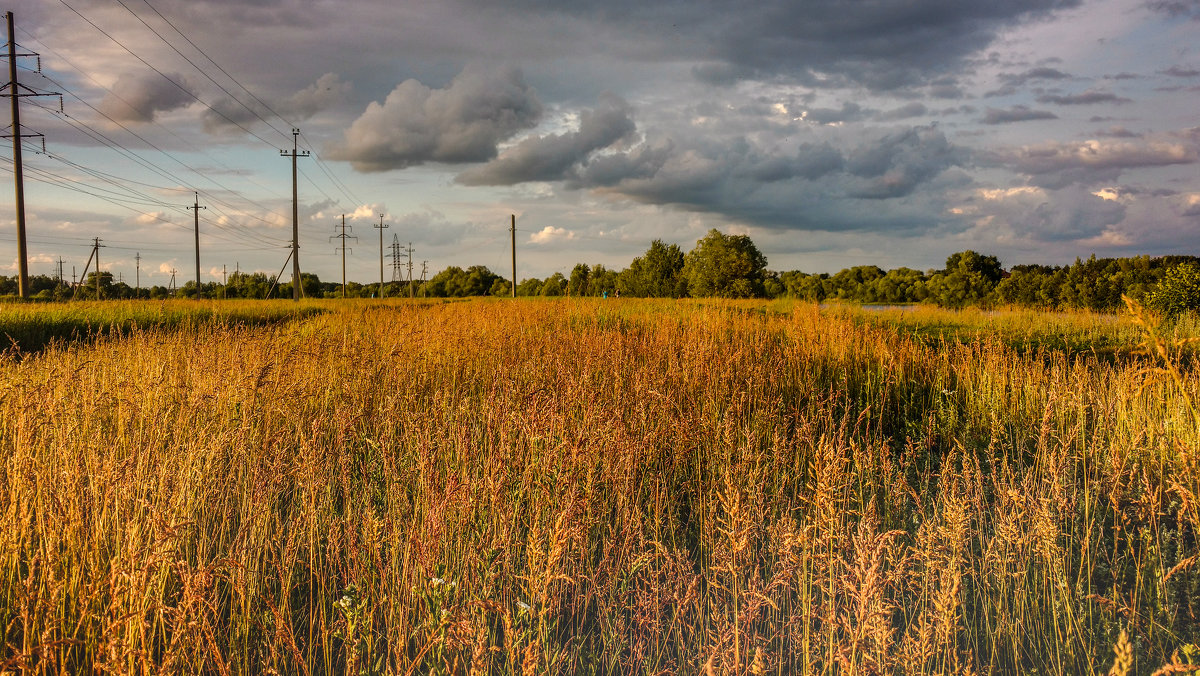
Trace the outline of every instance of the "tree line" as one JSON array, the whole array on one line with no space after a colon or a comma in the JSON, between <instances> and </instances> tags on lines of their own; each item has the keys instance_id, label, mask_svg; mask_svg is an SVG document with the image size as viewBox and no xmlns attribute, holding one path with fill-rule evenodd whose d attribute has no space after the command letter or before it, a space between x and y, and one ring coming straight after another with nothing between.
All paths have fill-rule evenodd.
<instances>
[{"instance_id":1,"label":"tree line","mask_svg":"<svg viewBox=\"0 0 1200 676\"><path fill-rule=\"evenodd\" d=\"M1167 313L1200 308L1200 258L1189 256L1090 258L1064 266L1016 265L1006 271L998 258L968 250L950 255L943 269L923 271L905 267L887 270L872 265L848 267L834 274L767 270L767 260L747 235L728 235L712 229L690 252L657 239L625 269L617 271L600 264L577 263L567 277L557 272L545 278L526 278L517 283L516 296L792 298L818 302L841 301L877 304L931 303L950 308L1009 305L1049 309L1087 309L1106 312L1121 308L1124 294ZM101 298L244 298L291 297L291 286L263 273L233 273L226 284L188 282L174 290L160 286L137 289L115 280L109 272L92 273L74 291L51 276L32 276L31 289L35 299L95 298L98 280ZM455 297L512 295L511 282L484 266L449 267L421 283L391 282L384 285L384 296ZM323 282L314 274L301 274L302 291L306 297L375 297L380 291L378 284ZM17 294L16 277L0 277L0 296Z\"/></svg>"}]
</instances>

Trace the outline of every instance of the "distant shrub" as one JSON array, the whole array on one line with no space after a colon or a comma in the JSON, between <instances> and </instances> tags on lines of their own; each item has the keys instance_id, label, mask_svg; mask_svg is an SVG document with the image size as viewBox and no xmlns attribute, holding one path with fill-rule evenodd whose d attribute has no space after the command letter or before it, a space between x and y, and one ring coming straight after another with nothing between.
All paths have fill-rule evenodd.
<instances>
[{"instance_id":1,"label":"distant shrub","mask_svg":"<svg viewBox=\"0 0 1200 676\"><path fill-rule=\"evenodd\" d=\"M1179 264L1167 271L1162 279L1148 297L1147 306L1167 316L1176 316L1183 313L1200 309L1200 266L1189 262Z\"/></svg>"}]
</instances>

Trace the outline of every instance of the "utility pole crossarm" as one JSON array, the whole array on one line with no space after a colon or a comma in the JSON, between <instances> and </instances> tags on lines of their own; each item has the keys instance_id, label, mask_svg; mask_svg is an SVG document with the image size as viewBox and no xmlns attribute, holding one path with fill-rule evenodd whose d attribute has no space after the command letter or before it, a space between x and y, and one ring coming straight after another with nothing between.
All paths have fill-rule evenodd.
<instances>
[{"instance_id":1,"label":"utility pole crossarm","mask_svg":"<svg viewBox=\"0 0 1200 676\"><path fill-rule=\"evenodd\" d=\"M380 214L380 224L372 227L379 229L380 253L380 275L379 296L381 300L384 296L384 255L383 230L389 228L389 225L384 224L384 214Z\"/></svg>"},{"instance_id":2,"label":"utility pole crossarm","mask_svg":"<svg viewBox=\"0 0 1200 676\"><path fill-rule=\"evenodd\" d=\"M195 246L197 299L200 295L201 279L200 253L199 236L199 217L198 219L199 210L207 208L198 204L198 192L196 192L194 205L186 208L194 211L195 215L194 225L195 227Z\"/></svg>"},{"instance_id":3,"label":"utility pole crossarm","mask_svg":"<svg viewBox=\"0 0 1200 676\"><path fill-rule=\"evenodd\" d=\"M297 128L293 128L294 145L292 151L280 150L280 156L290 157L292 161L292 201L293 205L292 212L293 236L291 257L293 268L293 300L299 301L301 294L301 277L298 252L298 199L297 176L297 157L309 157L310 152L306 150L302 151L298 150L298 137L301 131Z\"/></svg>"},{"instance_id":4,"label":"utility pole crossarm","mask_svg":"<svg viewBox=\"0 0 1200 676\"><path fill-rule=\"evenodd\" d=\"M512 298L516 298L517 281L516 262L516 217L514 213L511 217L511 225L510 230L512 254Z\"/></svg>"},{"instance_id":5,"label":"utility pole crossarm","mask_svg":"<svg viewBox=\"0 0 1200 676\"><path fill-rule=\"evenodd\" d=\"M412 255L414 250L409 242L406 254L408 271L409 283L410 299L415 297L413 282L413 257Z\"/></svg>"},{"instance_id":6,"label":"utility pole crossarm","mask_svg":"<svg viewBox=\"0 0 1200 676\"><path fill-rule=\"evenodd\" d=\"M346 227L345 216L343 213L341 224L341 234L331 236L329 240L336 239L341 239L341 245L334 250L340 249L342 256L342 297L346 299L346 263L345 258L347 250L346 243L347 238L357 240L357 236L346 234Z\"/></svg>"},{"instance_id":7,"label":"utility pole crossarm","mask_svg":"<svg viewBox=\"0 0 1200 676\"><path fill-rule=\"evenodd\" d=\"M30 291L23 180L22 139L20 116L20 98L34 96L59 96L61 109L61 93L41 93L19 83L18 76L17 57L37 55L29 53L18 53L15 34L14 17L13 12L6 12L6 18L8 37L7 52L9 71L9 81L6 86L8 92L0 95L11 99L11 134L3 136L13 140L13 161L18 259L18 293L21 298L27 298Z\"/></svg>"}]
</instances>

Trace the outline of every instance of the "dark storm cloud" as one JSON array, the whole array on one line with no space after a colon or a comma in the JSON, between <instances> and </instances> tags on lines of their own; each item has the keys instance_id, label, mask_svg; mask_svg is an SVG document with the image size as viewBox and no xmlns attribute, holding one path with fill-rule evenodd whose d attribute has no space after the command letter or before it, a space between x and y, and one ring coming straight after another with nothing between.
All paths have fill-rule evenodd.
<instances>
[{"instance_id":1,"label":"dark storm cloud","mask_svg":"<svg viewBox=\"0 0 1200 676\"><path fill-rule=\"evenodd\" d=\"M1060 70L1046 66L1042 66L1019 73L1002 73L997 77L1003 84L998 88L985 93L983 97L988 98L1010 96L1019 92L1027 83L1040 81L1069 79L1073 76Z\"/></svg>"},{"instance_id":2,"label":"dark storm cloud","mask_svg":"<svg viewBox=\"0 0 1200 676\"><path fill-rule=\"evenodd\" d=\"M1196 163L1198 156L1195 145L1189 142L1138 140L1093 140L1078 142L1051 142L1039 145L1004 149L978 155L985 163L1007 167L1016 172L1027 175L1034 184L1045 187L1058 188L1073 184L1093 185L1115 181L1124 171L1132 169Z\"/></svg>"},{"instance_id":3,"label":"dark storm cloud","mask_svg":"<svg viewBox=\"0 0 1200 676\"><path fill-rule=\"evenodd\" d=\"M1053 80L1070 79L1070 75L1057 69L1048 67L1037 67L1018 74L1003 74L999 76L1001 80L1012 86L1021 86L1031 81L1042 80Z\"/></svg>"},{"instance_id":4,"label":"dark storm cloud","mask_svg":"<svg viewBox=\"0 0 1200 676\"><path fill-rule=\"evenodd\" d=\"M952 166L961 165L968 160L968 152L950 143L941 132L928 128L913 128L897 134L891 134L863 145L851 153L847 159L846 168L850 174L868 180L848 191L851 196L870 199L885 199L909 195L921 184Z\"/></svg>"},{"instance_id":5,"label":"dark storm cloud","mask_svg":"<svg viewBox=\"0 0 1200 676\"><path fill-rule=\"evenodd\" d=\"M876 121L894 121L912 118L927 115L929 111L925 105L919 102L912 102L888 111L882 111L873 116Z\"/></svg>"},{"instance_id":6,"label":"dark storm cloud","mask_svg":"<svg viewBox=\"0 0 1200 676\"><path fill-rule=\"evenodd\" d=\"M1040 103L1063 105L1092 105L1104 103L1113 103L1118 104L1133 103L1131 99L1108 92L1091 90L1076 94L1068 95L1044 94L1039 96L1035 99Z\"/></svg>"},{"instance_id":7,"label":"dark storm cloud","mask_svg":"<svg viewBox=\"0 0 1200 676\"><path fill-rule=\"evenodd\" d=\"M1021 237L1044 243L1057 243L1095 238L1104 233L1105 229L1123 221L1127 208L1119 202L1097 196L1077 186L1068 186L1061 190L1014 191L1012 195L982 204L982 213L996 216Z\"/></svg>"},{"instance_id":8,"label":"dark storm cloud","mask_svg":"<svg viewBox=\"0 0 1200 676\"><path fill-rule=\"evenodd\" d=\"M927 126L887 134L869 133L870 139L860 138L849 151L841 151L828 142L803 142L793 152L779 153L754 145L743 138L652 139L625 152L603 154L590 161L566 186L575 189L589 189L641 203L671 206L715 214L765 227L804 227L812 229L843 229L866 226L866 222L904 223L904 227L915 227L910 214L894 219L869 218L857 227L845 214L871 212L859 203L908 196L952 166L963 164L969 159L966 150L950 143L940 131ZM824 218L811 218L818 209ZM845 208L841 218L833 215Z\"/></svg>"},{"instance_id":9,"label":"dark storm cloud","mask_svg":"<svg viewBox=\"0 0 1200 676\"><path fill-rule=\"evenodd\" d=\"M988 108L980 122L984 124L995 125L1035 120L1057 119L1057 115L1049 111L1035 110L1023 105L1018 105L1008 109L1000 109Z\"/></svg>"},{"instance_id":10,"label":"dark storm cloud","mask_svg":"<svg viewBox=\"0 0 1200 676\"><path fill-rule=\"evenodd\" d=\"M215 100L204 112L202 118L205 130L214 134L234 134L253 127L262 120L270 120L277 113L286 119L297 121L306 120L338 102L352 90L350 83L341 82L335 74L330 73L322 76L313 84L273 104L269 109L266 104L247 95L236 101L228 96Z\"/></svg>"},{"instance_id":11,"label":"dark storm cloud","mask_svg":"<svg viewBox=\"0 0 1200 676\"><path fill-rule=\"evenodd\" d=\"M804 120L821 124L831 124L858 121L870 113L854 102L845 102L840 109L820 108L814 108L806 110L803 116Z\"/></svg>"},{"instance_id":12,"label":"dark storm cloud","mask_svg":"<svg viewBox=\"0 0 1200 676\"><path fill-rule=\"evenodd\" d=\"M1174 18L1189 18L1192 20L1200 20L1200 4L1193 0L1148 0L1145 4L1148 8Z\"/></svg>"},{"instance_id":13,"label":"dark storm cloud","mask_svg":"<svg viewBox=\"0 0 1200 676\"><path fill-rule=\"evenodd\" d=\"M845 161L841 153L827 143L803 143L793 156L773 156L754 160L746 167L742 169L742 175L760 183L770 183L798 178L813 181L842 169Z\"/></svg>"},{"instance_id":14,"label":"dark storm cloud","mask_svg":"<svg viewBox=\"0 0 1200 676\"><path fill-rule=\"evenodd\" d=\"M932 98L955 100L965 98L967 95L965 91L954 78L941 78L930 83L928 90L928 95Z\"/></svg>"},{"instance_id":15,"label":"dark storm cloud","mask_svg":"<svg viewBox=\"0 0 1200 676\"><path fill-rule=\"evenodd\" d=\"M1097 136L1111 138L1139 138L1143 135L1133 132L1122 126L1113 126L1108 129L1099 131L1094 134Z\"/></svg>"},{"instance_id":16,"label":"dark storm cloud","mask_svg":"<svg viewBox=\"0 0 1200 676\"><path fill-rule=\"evenodd\" d=\"M515 0L500 10L480 0L473 3L485 11L516 11L547 20L579 21L620 38L630 46L629 52L656 59L666 56L699 62L693 73L706 82L725 84L747 79L769 79L780 75L811 86L862 85L874 90L890 90L923 84L958 69L966 58L991 43L1001 28L1063 8L1078 6L1080 0L925 0L866 0L849 7L841 0L766 0L750 3L731 3L726 0L671 0L649 3L639 0Z\"/></svg>"},{"instance_id":17,"label":"dark storm cloud","mask_svg":"<svg viewBox=\"0 0 1200 676\"><path fill-rule=\"evenodd\" d=\"M1192 68L1176 65L1159 72L1163 74L1175 77L1190 78L1200 76L1200 70Z\"/></svg>"},{"instance_id":18,"label":"dark storm cloud","mask_svg":"<svg viewBox=\"0 0 1200 676\"><path fill-rule=\"evenodd\" d=\"M692 75L702 82L717 86L732 86L743 80L750 79L756 74L753 69L726 63L707 63L693 66Z\"/></svg>"},{"instance_id":19,"label":"dark storm cloud","mask_svg":"<svg viewBox=\"0 0 1200 676\"><path fill-rule=\"evenodd\" d=\"M624 100L614 95L606 95L596 109L581 112L578 131L526 138L487 164L467 170L457 176L456 181L465 185L510 185L530 181L552 181L566 179L575 166L584 163L594 152L611 146L621 140L630 140L636 131L636 125L631 116L632 110Z\"/></svg>"},{"instance_id":20,"label":"dark storm cloud","mask_svg":"<svg viewBox=\"0 0 1200 676\"><path fill-rule=\"evenodd\" d=\"M433 89L415 80L407 80L396 87L382 104L374 102L346 129L342 141L331 144L327 154L330 159L349 161L356 170L364 172L386 171L420 165L428 162L459 163L486 161L497 156L497 145L520 131L534 127L542 116L543 105L517 68L491 69L479 66L468 66L443 89Z\"/></svg>"},{"instance_id":21,"label":"dark storm cloud","mask_svg":"<svg viewBox=\"0 0 1200 676\"><path fill-rule=\"evenodd\" d=\"M1025 223L1037 240L1050 242L1086 239L1100 236L1107 227L1121 222L1125 218L1126 207L1117 201L1103 199L1085 190L1072 187L1059 191L1049 200L1038 205Z\"/></svg>"},{"instance_id":22,"label":"dark storm cloud","mask_svg":"<svg viewBox=\"0 0 1200 676\"><path fill-rule=\"evenodd\" d=\"M99 108L102 113L119 122L153 122L157 114L185 107L195 100L183 75L167 73L169 80L158 74L149 74L145 76L123 76L119 78L110 91L100 102Z\"/></svg>"}]
</instances>

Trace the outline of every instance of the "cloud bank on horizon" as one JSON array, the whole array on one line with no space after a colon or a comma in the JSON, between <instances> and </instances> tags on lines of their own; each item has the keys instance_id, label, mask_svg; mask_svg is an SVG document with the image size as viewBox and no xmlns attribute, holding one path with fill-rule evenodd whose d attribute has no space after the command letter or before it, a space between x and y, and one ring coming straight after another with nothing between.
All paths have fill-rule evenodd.
<instances>
[{"instance_id":1,"label":"cloud bank on horizon","mask_svg":"<svg viewBox=\"0 0 1200 676\"><path fill-rule=\"evenodd\" d=\"M515 212L527 220L531 273L543 274L584 261L624 265L655 237L689 246L710 227L752 234L777 269L835 270L855 263L934 268L951 252L969 248L997 254L1006 262L1067 262L1077 256L1194 253L1200 244L1200 122L1193 112L1200 89L1200 8L1181 0L863 0L768 0L748 4L714 0L555 0L310 3L303 0L152 0L120 6L92 0L59 5L21 0L15 11L49 73L96 108L78 113L114 135L133 130L187 156L196 145L212 146L219 162L198 159L218 174L246 177L207 191L229 199L228 220L277 245L284 236L286 195L259 189L276 168L259 159L263 136L283 149L295 123L336 174L323 191L318 171L304 211L314 220L359 213L365 227L383 211L442 264L472 264L468 251L487 246L499 215ZM93 223L112 238L175 233L163 221L112 212ZM87 208L66 199L38 212L50 230L78 221ZM57 138L84 153L102 152L92 137L64 127ZM170 47L151 28L167 34L177 27L198 50ZM313 248L329 233L307 234Z\"/></svg>"}]
</instances>

